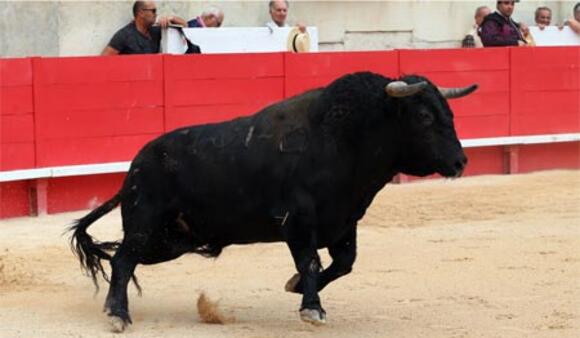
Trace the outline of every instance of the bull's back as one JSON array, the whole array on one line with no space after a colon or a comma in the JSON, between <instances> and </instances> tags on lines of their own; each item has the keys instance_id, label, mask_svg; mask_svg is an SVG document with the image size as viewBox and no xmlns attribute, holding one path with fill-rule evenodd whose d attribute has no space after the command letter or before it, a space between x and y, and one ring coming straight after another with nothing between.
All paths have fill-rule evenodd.
<instances>
[{"instance_id":1,"label":"bull's back","mask_svg":"<svg viewBox=\"0 0 580 338\"><path fill-rule=\"evenodd\" d=\"M269 107L252 116L221 123L182 128L161 136L146 146L134 160L125 187L140 185L150 186L151 195L168 200L169 208L188 217L202 231L209 231L213 236L234 243L281 240L280 226L284 217L287 187L285 183L292 174L301 155L306 151L311 127L308 120L308 105L317 98L317 93L307 93L304 97L300 96Z\"/></svg>"}]
</instances>

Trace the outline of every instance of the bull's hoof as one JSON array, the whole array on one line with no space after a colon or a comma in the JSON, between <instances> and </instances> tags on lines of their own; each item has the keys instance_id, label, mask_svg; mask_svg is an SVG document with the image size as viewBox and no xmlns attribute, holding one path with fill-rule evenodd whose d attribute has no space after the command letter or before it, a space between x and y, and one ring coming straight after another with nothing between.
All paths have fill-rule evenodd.
<instances>
[{"instance_id":1,"label":"bull's hoof","mask_svg":"<svg viewBox=\"0 0 580 338\"><path fill-rule=\"evenodd\" d=\"M115 316L110 316L110 320L112 331L115 333L122 333L128 326L128 322L119 317Z\"/></svg>"},{"instance_id":2,"label":"bull's hoof","mask_svg":"<svg viewBox=\"0 0 580 338\"><path fill-rule=\"evenodd\" d=\"M326 314L324 310L310 309L304 309L300 310L300 317L302 321L312 324L316 326L321 326L325 324L326 324Z\"/></svg>"},{"instance_id":3,"label":"bull's hoof","mask_svg":"<svg viewBox=\"0 0 580 338\"><path fill-rule=\"evenodd\" d=\"M289 292L298 293L299 293L296 289L296 287L300 280L301 276L299 273L295 273L286 283L285 286L285 291Z\"/></svg>"}]
</instances>

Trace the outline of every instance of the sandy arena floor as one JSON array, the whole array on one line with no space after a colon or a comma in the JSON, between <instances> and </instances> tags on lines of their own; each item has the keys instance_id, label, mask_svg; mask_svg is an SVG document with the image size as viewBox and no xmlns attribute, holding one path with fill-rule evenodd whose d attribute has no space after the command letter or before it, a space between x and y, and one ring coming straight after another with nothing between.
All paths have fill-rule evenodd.
<instances>
[{"instance_id":1,"label":"sandy arena floor","mask_svg":"<svg viewBox=\"0 0 580 338\"><path fill-rule=\"evenodd\" d=\"M107 285L95 296L92 281L81 273L78 262L68 248L68 235L61 236L68 224L86 212L77 212L34 218L24 218L0 221L0 337L193 337L483 337L580 337L580 171L554 171L512 176L484 176L387 186L375 200L359 228L359 254L353 273L331 284L320 294L329 317L326 327L312 327L298 319L299 296L283 292L284 283L294 272L288 249L282 244L228 247L217 261L190 255L171 262L153 266L139 266L137 271L144 293L138 298L134 287L130 286L130 309L135 323L122 335L111 334L108 321L102 311ZM223 313L235 317L235 323L223 325L201 324L195 302L202 291L218 303ZM114 239L121 236L119 212L115 211L94 224L89 230L99 239ZM324 251L323 263L330 261Z\"/></svg>"}]
</instances>

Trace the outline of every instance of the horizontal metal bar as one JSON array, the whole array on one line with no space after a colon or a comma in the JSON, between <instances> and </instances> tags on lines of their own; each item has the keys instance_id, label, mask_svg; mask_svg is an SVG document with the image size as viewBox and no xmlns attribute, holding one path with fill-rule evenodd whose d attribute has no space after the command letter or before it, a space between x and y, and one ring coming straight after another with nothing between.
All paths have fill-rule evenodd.
<instances>
[{"instance_id":1,"label":"horizontal metal bar","mask_svg":"<svg viewBox=\"0 0 580 338\"><path fill-rule=\"evenodd\" d=\"M0 182L5 182L45 178L91 175L127 172L131 162L127 161L125 162L118 162L54 167L5 171L0 172ZM462 147L471 148L495 146L523 145L530 144L544 144L566 142L575 142L580 141L580 133L571 133L567 134L559 134L518 136L487 138L469 139L461 140Z\"/></svg>"}]
</instances>

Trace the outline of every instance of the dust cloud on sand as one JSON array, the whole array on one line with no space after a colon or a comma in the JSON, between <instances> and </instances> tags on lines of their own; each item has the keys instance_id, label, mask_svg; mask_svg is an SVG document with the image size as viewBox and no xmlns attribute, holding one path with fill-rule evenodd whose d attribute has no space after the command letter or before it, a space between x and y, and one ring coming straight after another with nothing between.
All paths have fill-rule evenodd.
<instances>
[{"instance_id":1,"label":"dust cloud on sand","mask_svg":"<svg viewBox=\"0 0 580 338\"><path fill-rule=\"evenodd\" d=\"M208 296L203 291L199 296L197 303L197 308L199 316L202 322L210 324L220 324L233 323L235 320L235 318L230 316L230 317L224 315L219 307L219 302L210 300Z\"/></svg>"},{"instance_id":2,"label":"dust cloud on sand","mask_svg":"<svg viewBox=\"0 0 580 338\"><path fill-rule=\"evenodd\" d=\"M326 327L315 327L301 322L298 313L301 297L283 291L284 284L295 273L288 249L281 243L228 247L217 260L188 255L168 263L138 267L136 272L144 291L140 298L132 285L129 289L130 309L134 323L122 334L113 334L102 308L108 285L100 280L101 290L96 294L91 279L83 275L63 233L73 220L82 216L87 211L0 221L0 337L171 337L190 336L213 337L520 337L580 337L580 171L551 171L523 175L466 177L456 180L438 180L400 185L389 185L378 195L359 226L358 254L353 273L334 282L320 293L328 315ZM223 325L205 324L198 314L197 302L203 292L218 300L221 313L236 319ZM89 229L100 240L117 239L122 236L118 209L101 219ZM323 264L328 265L330 261L325 251L321 251Z\"/></svg>"}]
</instances>

